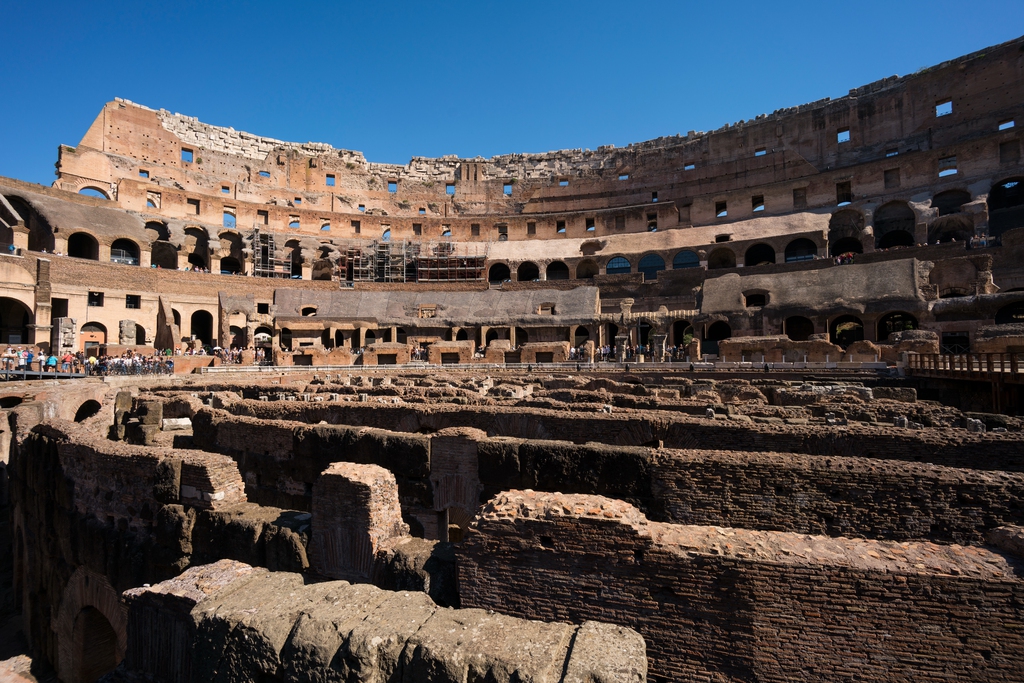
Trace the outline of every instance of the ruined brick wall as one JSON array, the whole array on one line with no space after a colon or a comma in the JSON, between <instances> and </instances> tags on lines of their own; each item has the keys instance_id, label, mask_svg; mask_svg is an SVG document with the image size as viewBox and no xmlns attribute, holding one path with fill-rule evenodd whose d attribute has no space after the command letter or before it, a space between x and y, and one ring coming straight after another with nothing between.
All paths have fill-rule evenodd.
<instances>
[{"instance_id":1,"label":"ruined brick wall","mask_svg":"<svg viewBox=\"0 0 1024 683\"><path fill-rule=\"evenodd\" d=\"M651 523L628 504L603 498L513 491L493 499L458 550L460 589L463 605L499 610L514 616L576 622L597 616L637 629L647 641L651 681L878 681L1024 681L1020 662L1024 656L1024 586L1017 559L986 549L855 540L758 531Z\"/></svg>"},{"instance_id":2,"label":"ruined brick wall","mask_svg":"<svg viewBox=\"0 0 1024 683\"><path fill-rule=\"evenodd\" d=\"M787 454L663 450L654 452L650 469L652 505L659 519L681 524L697 524L895 540L927 539L933 541L976 545L984 542L986 531L1002 525L1024 525L1024 475L861 458L806 456Z\"/></svg>"},{"instance_id":3,"label":"ruined brick wall","mask_svg":"<svg viewBox=\"0 0 1024 683\"><path fill-rule=\"evenodd\" d=\"M246 502L240 475L229 457L196 451L141 448L98 439L74 423L53 422L38 426L14 444L10 466L17 590L23 606L24 629L35 652L57 666L70 648L71 632L80 608L116 605L119 591L172 577L190 564L226 557L279 569L301 570L307 565L305 549L308 520L278 508L263 508ZM117 629L116 616L108 614L108 620Z\"/></svg>"},{"instance_id":4,"label":"ruined brick wall","mask_svg":"<svg viewBox=\"0 0 1024 683\"><path fill-rule=\"evenodd\" d=\"M772 424L756 424L702 419L680 414L629 412L617 414L575 413L537 408L441 405L391 405L338 402L309 403L299 402L262 402L246 400L232 404L229 411L242 416L364 426L406 432L431 432L450 427L472 427L493 435L540 439L559 439L578 443L597 442L612 445L640 445L661 442L667 448L732 450L746 452L774 452L889 459L986 470L1024 471L1024 441L1019 433L971 433L964 430L913 430L880 426L866 427L856 424L841 426Z\"/></svg>"},{"instance_id":5,"label":"ruined brick wall","mask_svg":"<svg viewBox=\"0 0 1024 683\"><path fill-rule=\"evenodd\" d=\"M245 481L247 494L253 502L309 512L314 482L334 461L378 465L395 474L403 507L432 506L428 480L429 470L429 439L424 435L396 433L382 430L329 424L312 426L300 423L246 418L234 418L223 412L204 409L196 414L193 423L195 444L202 449L228 454L235 459ZM254 433L259 433L261 438L253 439Z\"/></svg>"},{"instance_id":6,"label":"ruined brick wall","mask_svg":"<svg viewBox=\"0 0 1024 683\"><path fill-rule=\"evenodd\" d=\"M693 449L683 450L579 444L564 441L491 437L470 428L449 428L432 435L414 435L336 425L310 425L231 416L223 411L203 410L194 422L197 444L233 455L238 461L251 496L268 504L288 502L292 509L310 510L310 494L322 463L330 459L378 463L396 475L404 512L419 519L429 518L428 511L460 507L473 514L480 502L512 488L601 495L627 501L658 521L900 540L924 539L947 543L981 544L986 531L1006 524L1024 524L1024 474L959 468L867 458ZM258 427L265 437L256 443L249 436Z\"/></svg>"}]
</instances>

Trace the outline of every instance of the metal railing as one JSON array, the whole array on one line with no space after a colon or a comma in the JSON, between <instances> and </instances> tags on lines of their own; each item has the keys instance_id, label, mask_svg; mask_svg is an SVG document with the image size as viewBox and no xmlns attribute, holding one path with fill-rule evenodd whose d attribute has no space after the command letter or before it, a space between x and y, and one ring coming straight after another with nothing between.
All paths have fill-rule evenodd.
<instances>
[{"instance_id":1,"label":"metal railing","mask_svg":"<svg viewBox=\"0 0 1024 683\"><path fill-rule=\"evenodd\" d=\"M197 368L196 372L201 374L264 373L320 372L387 371L431 370L441 367L448 371L510 370L531 372L566 371L649 371L660 370L689 371L691 364L684 361L664 362L596 362L494 363L471 362L434 365L419 360L404 364L364 365L317 365L279 366L227 365ZM767 362L769 371L883 371L888 368L885 362ZM720 371L763 372L765 363L761 362L692 362L693 371Z\"/></svg>"},{"instance_id":2,"label":"metal railing","mask_svg":"<svg viewBox=\"0 0 1024 683\"><path fill-rule=\"evenodd\" d=\"M928 376L973 379L995 379L1020 381L1022 361L1024 354L1018 353L965 353L963 354L909 354L907 370L912 374Z\"/></svg>"}]
</instances>

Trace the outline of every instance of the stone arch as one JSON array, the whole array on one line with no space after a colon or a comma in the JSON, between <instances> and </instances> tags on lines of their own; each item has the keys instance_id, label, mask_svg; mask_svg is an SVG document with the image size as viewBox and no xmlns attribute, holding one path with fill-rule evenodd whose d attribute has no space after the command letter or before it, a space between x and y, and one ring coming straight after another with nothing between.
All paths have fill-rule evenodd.
<instances>
[{"instance_id":1,"label":"stone arch","mask_svg":"<svg viewBox=\"0 0 1024 683\"><path fill-rule=\"evenodd\" d=\"M105 326L99 322L91 321L82 325L79 335L83 350L106 343L107 339L107 331Z\"/></svg>"},{"instance_id":2,"label":"stone arch","mask_svg":"<svg viewBox=\"0 0 1024 683\"><path fill-rule=\"evenodd\" d=\"M1001 181L993 186L989 193L987 201L989 212L989 233L994 236L998 236L1007 230L1024 226L1024 177L1016 177Z\"/></svg>"},{"instance_id":3,"label":"stone arch","mask_svg":"<svg viewBox=\"0 0 1024 683\"><path fill-rule=\"evenodd\" d=\"M849 208L835 212L830 218L828 231L829 251L830 255L835 256L845 253L863 253L862 235L865 224L863 213Z\"/></svg>"},{"instance_id":4,"label":"stone arch","mask_svg":"<svg viewBox=\"0 0 1024 683\"><path fill-rule=\"evenodd\" d=\"M813 260L817 254L817 246L812 240L805 238L799 238L790 242L785 249L785 262L788 263L809 260Z\"/></svg>"},{"instance_id":5,"label":"stone arch","mask_svg":"<svg viewBox=\"0 0 1024 683\"><path fill-rule=\"evenodd\" d=\"M845 349L851 344L864 339L864 326L861 319L853 315L842 315L830 322L829 329L830 340L833 344L837 344Z\"/></svg>"},{"instance_id":6,"label":"stone arch","mask_svg":"<svg viewBox=\"0 0 1024 683\"><path fill-rule=\"evenodd\" d=\"M191 335L202 342L207 345L213 345L213 315L207 311L201 309L194 312L190 319L190 327Z\"/></svg>"},{"instance_id":7,"label":"stone arch","mask_svg":"<svg viewBox=\"0 0 1024 683\"><path fill-rule=\"evenodd\" d=\"M745 267L774 264L776 256L774 248L765 243L758 243L748 248L744 256L744 263Z\"/></svg>"},{"instance_id":8,"label":"stone arch","mask_svg":"<svg viewBox=\"0 0 1024 683\"><path fill-rule=\"evenodd\" d=\"M34 317L31 309L19 300L7 297L0 297L0 343L23 344L29 343L30 326L34 323Z\"/></svg>"},{"instance_id":9,"label":"stone arch","mask_svg":"<svg viewBox=\"0 0 1024 683\"><path fill-rule=\"evenodd\" d=\"M916 317L904 311L894 311L884 315L878 320L877 327L877 339L881 341L888 339L889 335L895 332L918 329L918 321Z\"/></svg>"},{"instance_id":10,"label":"stone arch","mask_svg":"<svg viewBox=\"0 0 1024 683\"><path fill-rule=\"evenodd\" d=\"M517 269L517 280L521 282L537 280L539 279L540 273L539 267L534 263L530 261L527 261L520 264Z\"/></svg>"},{"instance_id":11,"label":"stone arch","mask_svg":"<svg viewBox=\"0 0 1024 683\"><path fill-rule=\"evenodd\" d=\"M113 263L138 266L140 263L140 249L138 244L130 239L124 238L120 238L112 241L110 260Z\"/></svg>"},{"instance_id":12,"label":"stone arch","mask_svg":"<svg viewBox=\"0 0 1024 683\"><path fill-rule=\"evenodd\" d=\"M1005 306L999 309L995 316L995 322L997 325L1008 324L1024 324L1024 301L1019 301Z\"/></svg>"},{"instance_id":13,"label":"stone arch","mask_svg":"<svg viewBox=\"0 0 1024 683\"><path fill-rule=\"evenodd\" d=\"M67 255L71 257L92 260L98 260L99 252L99 246L97 240L91 234L84 232L76 232L69 236L67 242Z\"/></svg>"},{"instance_id":14,"label":"stone arch","mask_svg":"<svg viewBox=\"0 0 1024 683\"><path fill-rule=\"evenodd\" d=\"M807 341L812 334L814 334L815 330L813 321L803 316L792 316L785 319L784 324L784 332L791 341Z\"/></svg>"},{"instance_id":15,"label":"stone arch","mask_svg":"<svg viewBox=\"0 0 1024 683\"><path fill-rule=\"evenodd\" d=\"M718 355L718 343L722 340L730 338L732 334L731 326L725 321L720 320L712 323L706 327L705 332L703 346L705 352Z\"/></svg>"},{"instance_id":16,"label":"stone arch","mask_svg":"<svg viewBox=\"0 0 1024 683\"><path fill-rule=\"evenodd\" d=\"M665 270L665 261L659 254L647 254L641 258L638 264L638 271L644 274L645 280L652 280L657 278L657 273L661 271Z\"/></svg>"},{"instance_id":17,"label":"stone arch","mask_svg":"<svg viewBox=\"0 0 1024 683\"><path fill-rule=\"evenodd\" d=\"M90 399L82 403L77 410L74 417L74 422L81 422L99 413L102 407L98 401Z\"/></svg>"},{"instance_id":18,"label":"stone arch","mask_svg":"<svg viewBox=\"0 0 1024 683\"><path fill-rule=\"evenodd\" d=\"M915 242L915 233L916 215L913 209L906 202L900 201L894 201L883 205L874 213L874 232L876 248L883 249L899 246L913 246Z\"/></svg>"},{"instance_id":19,"label":"stone arch","mask_svg":"<svg viewBox=\"0 0 1024 683\"><path fill-rule=\"evenodd\" d=\"M938 215L943 216L960 213L963 205L971 201L972 197L969 191L961 189L954 189L941 192L933 196L930 207L938 209Z\"/></svg>"},{"instance_id":20,"label":"stone arch","mask_svg":"<svg viewBox=\"0 0 1024 683\"><path fill-rule=\"evenodd\" d=\"M511 273L507 264L503 263L493 263L488 270L488 282L492 284L498 284L507 281L511 279Z\"/></svg>"},{"instance_id":21,"label":"stone arch","mask_svg":"<svg viewBox=\"0 0 1024 683\"><path fill-rule=\"evenodd\" d=\"M238 259L234 257L223 257L220 261L220 270L221 274L240 274L242 271L242 266Z\"/></svg>"},{"instance_id":22,"label":"stone arch","mask_svg":"<svg viewBox=\"0 0 1024 683\"><path fill-rule=\"evenodd\" d=\"M187 261L192 268L209 268L209 235L204 228L193 226L185 228L185 243L187 254Z\"/></svg>"},{"instance_id":23,"label":"stone arch","mask_svg":"<svg viewBox=\"0 0 1024 683\"><path fill-rule=\"evenodd\" d=\"M100 188L93 186L85 186L78 189L78 194L102 199L106 200L110 200L110 196L109 192Z\"/></svg>"},{"instance_id":24,"label":"stone arch","mask_svg":"<svg viewBox=\"0 0 1024 683\"><path fill-rule=\"evenodd\" d=\"M82 566L73 573L65 587L53 626L57 641L57 668L60 679L66 683L90 683L114 668L124 657L126 646L127 609L121 603L119 595L104 576Z\"/></svg>"},{"instance_id":25,"label":"stone arch","mask_svg":"<svg viewBox=\"0 0 1024 683\"><path fill-rule=\"evenodd\" d=\"M151 220L146 222L145 226L145 230L148 240L151 242L162 241L160 240L166 241L170 239L170 235L169 230L166 224L160 221Z\"/></svg>"},{"instance_id":26,"label":"stone arch","mask_svg":"<svg viewBox=\"0 0 1024 683\"><path fill-rule=\"evenodd\" d=\"M672 264L673 269L679 269L695 267L699 267L700 263L699 256L694 252L690 250L684 250L679 252L674 256Z\"/></svg>"},{"instance_id":27,"label":"stone arch","mask_svg":"<svg viewBox=\"0 0 1024 683\"><path fill-rule=\"evenodd\" d=\"M178 249L168 241L159 240L152 243L151 248L151 263L161 269L176 270L178 267Z\"/></svg>"},{"instance_id":28,"label":"stone arch","mask_svg":"<svg viewBox=\"0 0 1024 683\"><path fill-rule=\"evenodd\" d=\"M573 332L573 345L577 347L583 346L586 342L590 340L590 332L585 325L578 325Z\"/></svg>"},{"instance_id":29,"label":"stone arch","mask_svg":"<svg viewBox=\"0 0 1024 683\"><path fill-rule=\"evenodd\" d=\"M685 337L689 336L691 341L695 333L692 324L686 320L677 320L672 323L672 343L678 346L683 345L688 343Z\"/></svg>"},{"instance_id":30,"label":"stone arch","mask_svg":"<svg viewBox=\"0 0 1024 683\"><path fill-rule=\"evenodd\" d=\"M568 266L562 261L554 261L549 263L546 269L546 280L570 280L570 271Z\"/></svg>"},{"instance_id":31,"label":"stone arch","mask_svg":"<svg viewBox=\"0 0 1024 683\"><path fill-rule=\"evenodd\" d=\"M589 259L579 262L576 268L576 279L593 279L593 277L599 274L599 267L595 261Z\"/></svg>"},{"instance_id":32,"label":"stone arch","mask_svg":"<svg viewBox=\"0 0 1024 683\"><path fill-rule=\"evenodd\" d=\"M931 221L928 228L928 243L945 243L954 241L969 242L974 235L974 222L969 216L962 214L952 214L938 217Z\"/></svg>"},{"instance_id":33,"label":"stone arch","mask_svg":"<svg viewBox=\"0 0 1024 683\"><path fill-rule=\"evenodd\" d=\"M723 247L715 250L708 256L708 269L719 269L734 268L736 265L736 260L734 252L728 248Z\"/></svg>"},{"instance_id":34,"label":"stone arch","mask_svg":"<svg viewBox=\"0 0 1024 683\"><path fill-rule=\"evenodd\" d=\"M290 274L292 278L301 277L303 260L302 249L300 241L296 239L292 239L285 242L285 248L289 250Z\"/></svg>"}]
</instances>

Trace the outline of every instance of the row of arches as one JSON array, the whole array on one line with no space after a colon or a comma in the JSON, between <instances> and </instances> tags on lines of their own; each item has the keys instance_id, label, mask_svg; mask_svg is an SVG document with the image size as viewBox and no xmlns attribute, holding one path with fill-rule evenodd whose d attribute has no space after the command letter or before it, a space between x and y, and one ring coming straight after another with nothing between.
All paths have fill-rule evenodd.
<instances>
[{"instance_id":1,"label":"row of arches","mask_svg":"<svg viewBox=\"0 0 1024 683\"><path fill-rule=\"evenodd\" d=\"M818 247L811 239L800 238L790 242L785 251L785 262L793 262L812 259L817 255ZM745 267L776 263L776 253L773 247L765 243L758 243L748 248L743 259ZM647 254L637 261L636 271L644 274L646 280L656 279L659 272L666 270L667 266L663 258L656 254ZM735 253L731 249L723 247L713 251L708 258L708 269L736 267ZM696 252L684 249L675 255L672 262L672 269L700 267L700 258ZM633 265L625 256L619 255L611 258L606 264L605 271L608 275L633 273ZM570 269L563 261L554 261L546 267L546 280L570 280ZM539 265L528 261L519 265L516 273L518 281L532 281L541 279ZM494 263L488 271L488 282L499 283L511 279L511 269L505 263ZM600 273L599 265L589 258L577 265L576 279L589 279Z\"/></svg>"}]
</instances>

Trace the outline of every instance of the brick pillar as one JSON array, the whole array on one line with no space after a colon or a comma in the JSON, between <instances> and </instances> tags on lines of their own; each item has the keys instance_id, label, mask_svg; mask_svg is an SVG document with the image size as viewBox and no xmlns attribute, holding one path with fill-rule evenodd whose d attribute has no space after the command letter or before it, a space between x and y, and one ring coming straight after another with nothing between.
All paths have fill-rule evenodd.
<instances>
[{"instance_id":1,"label":"brick pillar","mask_svg":"<svg viewBox=\"0 0 1024 683\"><path fill-rule=\"evenodd\" d=\"M486 432L471 428L448 428L435 433L431 438L431 468L430 481L433 488L433 502L435 512L442 513L438 520L443 519L445 528L439 528L439 540L449 541L447 526L449 519L447 512L451 507L459 508L464 512L463 519L475 515L480 505L480 495L483 490L479 477L478 442L486 438Z\"/></svg>"},{"instance_id":2,"label":"brick pillar","mask_svg":"<svg viewBox=\"0 0 1024 683\"><path fill-rule=\"evenodd\" d=\"M392 473L379 466L341 462L331 464L320 476L313 486L312 515L312 540L310 546L310 569L326 577L342 579L370 579L376 552L393 539L408 536L408 526L402 521L396 481Z\"/></svg>"}]
</instances>

